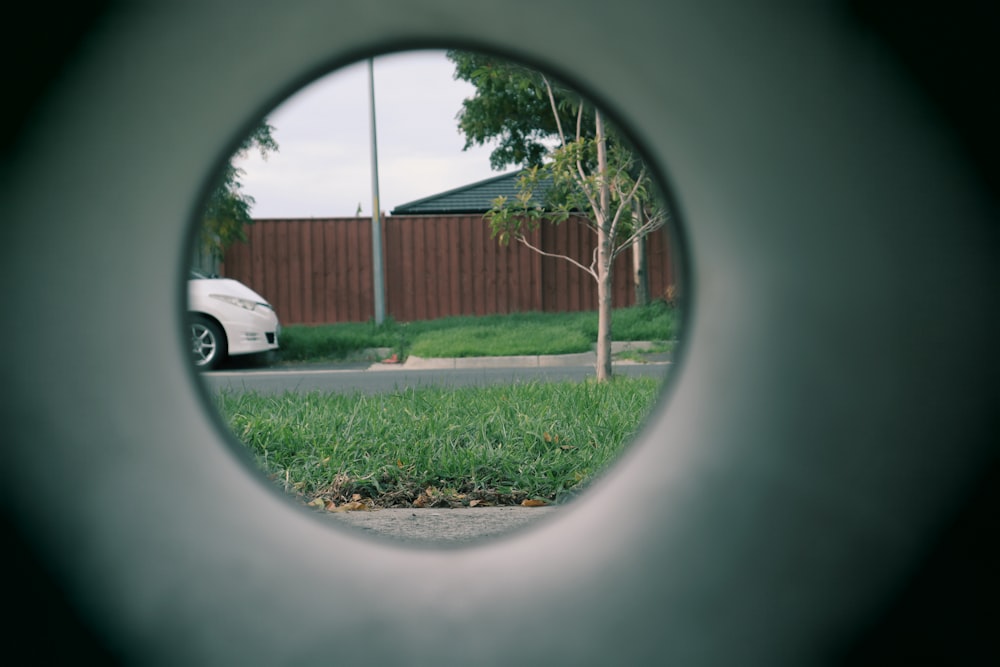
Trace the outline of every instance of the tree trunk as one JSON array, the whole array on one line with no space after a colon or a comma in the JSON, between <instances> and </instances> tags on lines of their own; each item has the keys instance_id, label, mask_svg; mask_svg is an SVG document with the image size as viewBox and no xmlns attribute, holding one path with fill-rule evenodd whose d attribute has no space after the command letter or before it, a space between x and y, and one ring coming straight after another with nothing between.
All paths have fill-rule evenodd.
<instances>
[{"instance_id":1,"label":"tree trunk","mask_svg":"<svg viewBox=\"0 0 1000 667\"><path fill-rule=\"evenodd\" d=\"M224 255L224 251L217 252L214 248L207 247L199 238L194 245L192 253L191 268L211 278L220 274L222 256Z\"/></svg>"},{"instance_id":2,"label":"tree trunk","mask_svg":"<svg viewBox=\"0 0 1000 667\"><path fill-rule=\"evenodd\" d=\"M598 316L598 329L596 369L596 380L605 381L610 379L612 375L612 358L611 349L612 337L611 324L613 287L612 282L612 273L609 260L610 252L610 238L602 231L599 235L598 241L599 245Z\"/></svg>"},{"instance_id":3,"label":"tree trunk","mask_svg":"<svg viewBox=\"0 0 1000 667\"><path fill-rule=\"evenodd\" d=\"M611 335L612 291L611 253L613 240L611 236L610 186L608 180L608 167L602 115L598 111L595 116L598 169L600 184L598 222L598 306L599 313L596 370L596 378L599 382L609 380L612 375Z\"/></svg>"}]
</instances>

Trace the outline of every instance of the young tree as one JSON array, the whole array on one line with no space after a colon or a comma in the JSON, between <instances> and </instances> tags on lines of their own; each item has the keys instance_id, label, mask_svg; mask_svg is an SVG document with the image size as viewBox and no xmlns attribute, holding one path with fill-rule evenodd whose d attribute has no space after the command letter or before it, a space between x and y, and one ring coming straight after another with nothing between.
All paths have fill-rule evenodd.
<instances>
[{"instance_id":1,"label":"young tree","mask_svg":"<svg viewBox=\"0 0 1000 667\"><path fill-rule=\"evenodd\" d=\"M466 135L466 146L500 140L490 159L494 168L523 163L527 165L518 181L518 193L514 199L498 198L486 216L494 237L504 244L514 240L543 255L557 257L578 266L596 281L598 292L598 333L596 375L600 382L612 376L611 329L613 261L617 257L667 221L667 212L654 191L648 170L613 128L609 128L603 114L567 87L556 84L538 72L483 55L449 51L449 58L456 62L456 77L470 81L477 89L476 95L464 102L458 123ZM542 223L561 224L571 220L588 228L597 238L593 257L582 259L545 251L529 242L528 233ZM565 127L574 127L571 135Z\"/></svg>"},{"instance_id":2,"label":"young tree","mask_svg":"<svg viewBox=\"0 0 1000 667\"><path fill-rule=\"evenodd\" d=\"M245 172L234 165L235 159L246 156L252 149L257 149L265 160L269 153L278 151L278 145L273 136L274 127L265 121L245 138L228 162L219 178L219 182L208 198L202 217L197 252L217 262L228 246L234 242L246 240L245 226L253 222L250 214L254 201L253 197L242 191L241 179Z\"/></svg>"}]
</instances>

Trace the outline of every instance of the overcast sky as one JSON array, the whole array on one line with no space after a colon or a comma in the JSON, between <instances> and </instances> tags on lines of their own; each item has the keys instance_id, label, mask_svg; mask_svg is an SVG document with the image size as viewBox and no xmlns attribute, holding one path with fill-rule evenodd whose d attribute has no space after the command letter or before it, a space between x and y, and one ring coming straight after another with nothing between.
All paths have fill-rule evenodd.
<instances>
[{"instance_id":1,"label":"overcast sky","mask_svg":"<svg viewBox=\"0 0 1000 667\"><path fill-rule=\"evenodd\" d=\"M235 163L245 171L243 191L256 199L251 214L255 218L341 217L357 215L359 204L364 217L372 214L371 145L368 64L363 61L321 78L286 100L268 116L280 149L263 160L256 151ZM380 207L387 214L396 206L504 173L492 171L489 164L490 147L478 147L463 151L464 139L455 120L463 100L475 92L471 84L453 79L454 66L441 51L421 51L379 57L374 60L374 72Z\"/></svg>"}]
</instances>

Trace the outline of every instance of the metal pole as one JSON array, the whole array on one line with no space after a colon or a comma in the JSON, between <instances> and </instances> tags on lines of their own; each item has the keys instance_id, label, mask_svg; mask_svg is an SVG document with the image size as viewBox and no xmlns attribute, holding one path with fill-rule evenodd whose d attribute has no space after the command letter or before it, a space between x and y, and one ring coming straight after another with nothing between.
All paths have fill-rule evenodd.
<instances>
[{"instance_id":1,"label":"metal pole","mask_svg":"<svg viewBox=\"0 0 1000 667\"><path fill-rule=\"evenodd\" d=\"M376 125L373 57L368 60L369 78L371 153L373 209L372 218L372 237L375 324L382 325L384 318L384 290L383 257L378 179Z\"/></svg>"}]
</instances>

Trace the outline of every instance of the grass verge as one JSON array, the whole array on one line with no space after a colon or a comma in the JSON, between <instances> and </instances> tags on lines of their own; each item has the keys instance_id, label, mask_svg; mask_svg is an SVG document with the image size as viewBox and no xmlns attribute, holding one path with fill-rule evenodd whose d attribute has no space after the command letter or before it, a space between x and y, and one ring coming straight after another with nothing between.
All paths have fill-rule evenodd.
<instances>
[{"instance_id":1,"label":"grass verge","mask_svg":"<svg viewBox=\"0 0 1000 667\"><path fill-rule=\"evenodd\" d=\"M389 348L402 359L411 354L427 358L440 357L497 356L547 354L564 354L589 351L597 338L597 312L575 312L571 313L522 313L476 317L451 317L434 320L399 323L390 319L377 326L372 322L325 325L291 325L283 328L280 339L280 358L284 361L309 361L342 360L370 348ZM658 301L647 306L618 309L612 315L612 334L615 341L666 341L676 338L679 326L677 313L664 302Z\"/></svg>"},{"instance_id":2,"label":"grass verge","mask_svg":"<svg viewBox=\"0 0 1000 667\"><path fill-rule=\"evenodd\" d=\"M233 433L246 444L259 466L278 487L309 505L332 509L354 503L353 509L383 507L509 505L531 500L558 504L581 490L610 463L615 460L649 413L662 382L653 379L620 377L611 382L520 383L511 385L452 389L426 387L379 395L310 393L274 396L223 391L216 396L217 406Z\"/></svg>"}]
</instances>

